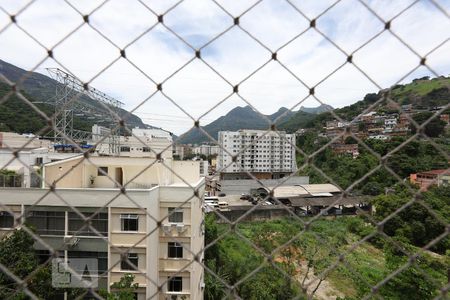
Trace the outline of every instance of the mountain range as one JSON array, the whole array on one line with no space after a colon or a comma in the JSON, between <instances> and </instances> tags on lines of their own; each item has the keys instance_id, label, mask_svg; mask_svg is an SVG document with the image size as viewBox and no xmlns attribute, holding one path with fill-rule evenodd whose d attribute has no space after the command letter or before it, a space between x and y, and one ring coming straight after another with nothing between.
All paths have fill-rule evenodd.
<instances>
[{"instance_id":1,"label":"mountain range","mask_svg":"<svg viewBox=\"0 0 450 300\"><path fill-rule=\"evenodd\" d=\"M50 105L50 106L54 105L55 92L58 82L52 78L36 72L29 72L4 61L0 60L0 73L9 80L13 82L17 82L22 78L27 78L16 87L32 98L33 102ZM92 112L84 110L75 106L74 111L74 123L82 126L82 128L76 128L78 129L90 131L93 124L102 124L104 117L98 115L99 111L105 114L109 114L107 110L100 104L96 101L85 95L81 95L76 101L93 108ZM152 126L144 124L138 116L134 115L131 115L127 118L126 123L130 128L137 127L143 128ZM120 108L118 110L118 116L124 116L129 113L125 110ZM2 89L5 90L5 85Z\"/></svg>"},{"instance_id":2,"label":"mountain range","mask_svg":"<svg viewBox=\"0 0 450 300\"><path fill-rule=\"evenodd\" d=\"M350 120L360 114L368 107L381 98L385 90L375 93L366 94L363 99L343 108L335 109L328 105L321 105L317 107L302 107L297 111L291 111L284 107L269 115L262 115L255 111L250 106L236 107L223 116L201 128L216 140L219 131L235 131L241 129L268 129L271 122L275 122L277 129L294 132L300 128L321 128L326 120L333 120L332 110L343 119ZM438 106L447 105L450 101L450 78L441 76L436 78L423 77L406 84L393 86L390 90L390 99L401 105L409 104L420 109L428 109ZM57 81L45 75L34 72L30 73L9 63L0 60L0 74L15 83L26 75L26 79L16 87L22 91L31 102L47 115L51 115L54 111L54 100ZM14 94L1 103L0 118L0 131L14 131L19 133L36 132L47 125L45 120ZM90 131L93 124L102 124L102 116L92 112L75 110L74 123L74 128L82 130ZM189 144L198 144L211 141L200 129L193 128L178 138L174 137L178 143ZM130 127L156 128L146 124L136 115L130 115L125 123ZM78 99L92 107L96 106L97 111L103 109L107 112L98 102L84 95ZM11 91L10 87L0 80L0 99ZM381 102L376 109L383 111L397 111L385 102ZM125 109L119 109L118 114L122 116L129 114Z\"/></svg>"},{"instance_id":3,"label":"mountain range","mask_svg":"<svg viewBox=\"0 0 450 300\"><path fill-rule=\"evenodd\" d=\"M270 123L275 121L278 128L282 129L284 124L289 121L292 117L300 112L305 120L313 119L316 114L332 110L333 108L328 105L321 105L313 108L304 107L302 106L298 112L293 112L284 107L281 108L276 112L270 115L262 115L249 106L242 107L238 106L230 111L225 115L220 117L209 124L202 127L209 135L216 139L219 131L236 131L240 129L258 129L262 130L270 128ZM178 143L189 144L198 144L211 141L203 132L197 128L193 128L181 136L177 141Z\"/></svg>"}]
</instances>

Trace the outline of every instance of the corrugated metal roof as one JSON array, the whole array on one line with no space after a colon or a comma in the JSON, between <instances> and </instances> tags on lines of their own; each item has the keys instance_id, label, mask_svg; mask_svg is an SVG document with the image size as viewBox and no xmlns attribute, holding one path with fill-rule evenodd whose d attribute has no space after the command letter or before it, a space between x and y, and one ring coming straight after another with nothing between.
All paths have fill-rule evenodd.
<instances>
[{"instance_id":1,"label":"corrugated metal roof","mask_svg":"<svg viewBox=\"0 0 450 300\"><path fill-rule=\"evenodd\" d=\"M296 186L280 186L275 188L274 191L274 197L278 198L282 198L297 197L301 195L308 195L309 193L300 185ZM269 188L272 189L274 188Z\"/></svg>"},{"instance_id":2,"label":"corrugated metal roof","mask_svg":"<svg viewBox=\"0 0 450 300\"><path fill-rule=\"evenodd\" d=\"M306 185L302 185L302 186L307 192L311 194L322 193L336 193L340 192L339 188L332 184L310 184Z\"/></svg>"},{"instance_id":3,"label":"corrugated metal roof","mask_svg":"<svg viewBox=\"0 0 450 300\"><path fill-rule=\"evenodd\" d=\"M300 197L309 195L317 197L328 197L332 196L332 193L336 193L340 192L339 188L338 188L332 184L305 184L303 185L281 186L275 188L271 187L266 188L267 191L274 189L274 197L281 198L285 198Z\"/></svg>"}]
</instances>

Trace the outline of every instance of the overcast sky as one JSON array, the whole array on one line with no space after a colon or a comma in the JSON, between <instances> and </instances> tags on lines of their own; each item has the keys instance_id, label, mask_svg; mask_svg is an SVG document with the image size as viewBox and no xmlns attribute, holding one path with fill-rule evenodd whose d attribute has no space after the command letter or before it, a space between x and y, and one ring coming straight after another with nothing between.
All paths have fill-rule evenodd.
<instances>
[{"instance_id":1,"label":"overcast sky","mask_svg":"<svg viewBox=\"0 0 450 300\"><path fill-rule=\"evenodd\" d=\"M297 109L302 105L312 107L320 104L311 98L300 104L310 91L298 79L309 87L315 86L316 96L323 102L339 108L359 100L366 94L393 85L407 75L403 82L434 73L422 66L409 75L419 64L421 56L427 55L427 63L436 74L448 76L450 72L450 0L434 0L441 9L429 1L419 1L392 21L391 30L413 49L416 55L387 30L363 47L359 47L384 30L384 22L358 1L344 0L323 13L334 1L300 0L291 2L303 15L284 0L264 0L248 11L256 1L232 0L218 0L228 14L211 0L185 0L166 14L178 1L162 0L154 1L110 0L96 10L103 1L83 0L71 0L72 7L61 0L37 0L22 11L20 10L31 1L0 0L0 59L28 70L33 69L47 75L45 67L60 67L124 103L127 110L133 110L157 89L155 83L163 82L163 90L179 107L159 92L134 111L146 123L180 134L192 127L193 122L182 110L197 118L202 117L200 123L205 125L237 106L247 106L242 97L263 114L272 114L282 106ZM413 2L408 0L366 0L365 3L385 21L392 19ZM233 18L246 12L240 19L240 25L245 31L235 26L210 43L218 35L233 25ZM244 81L239 87L239 97L235 94L208 113L218 103L232 93L232 86ZM317 18L316 27L336 44L334 45L313 29L308 29L311 20ZM353 62L370 77L372 81L351 64L346 64L346 54L353 54ZM158 22L156 14L164 14L164 24L186 41L184 42ZM277 59L295 75L287 71L277 62L271 60L271 52L277 52ZM195 49L200 49L203 58L210 66L195 57ZM29 36L10 21L9 15L16 15L17 23ZM46 59L47 49L53 49L54 59ZM91 27L83 22L82 15L88 15ZM127 60L120 57L119 49L125 49ZM78 26L82 26L62 42L60 41ZM324 80L329 74L343 64L342 68ZM174 72L191 60L184 68L172 76ZM262 65L266 65L250 77L245 79ZM109 41L96 32L93 27L107 37ZM227 81L216 74L210 67L220 73ZM247 34L254 36L265 48Z\"/></svg>"}]
</instances>

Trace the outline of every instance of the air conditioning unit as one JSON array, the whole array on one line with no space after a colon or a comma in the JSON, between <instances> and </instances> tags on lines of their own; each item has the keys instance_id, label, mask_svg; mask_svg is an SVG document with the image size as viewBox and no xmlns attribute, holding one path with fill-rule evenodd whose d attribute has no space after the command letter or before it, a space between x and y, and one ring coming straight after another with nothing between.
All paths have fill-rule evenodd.
<instances>
[{"instance_id":1,"label":"air conditioning unit","mask_svg":"<svg viewBox=\"0 0 450 300\"><path fill-rule=\"evenodd\" d=\"M183 224L177 224L176 227L176 229L178 233L182 233L186 230L186 226Z\"/></svg>"},{"instance_id":2,"label":"air conditioning unit","mask_svg":"<svg viewBox=\"0 0 450 300\"><path fill-rule=\"evenodd\" d=\"M169 224L166 224L162 225L162 228L165 234L170 235L171 233L171 225Z\"/></svg>"}]
</instances>

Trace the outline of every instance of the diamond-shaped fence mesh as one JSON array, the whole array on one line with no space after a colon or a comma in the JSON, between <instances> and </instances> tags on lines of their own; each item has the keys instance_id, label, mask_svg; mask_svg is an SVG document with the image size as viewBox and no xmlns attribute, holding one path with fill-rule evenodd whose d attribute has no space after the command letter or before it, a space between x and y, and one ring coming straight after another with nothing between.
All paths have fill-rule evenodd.
<instances>
[{"instance_id":1,"label":"diamond-shaped fence mesh","mask_svg":"<svg viewBox=\"0 0 450 300\"><path fill-rule=\"evenodd\" d=\"M450 279L450 83L449 72L450 4L447 0L411 1L295 1L291 0L233 1L210 0L150 1L71 1L0 1L0 299L447 299Z\"/></svg>"}]
</instances>

